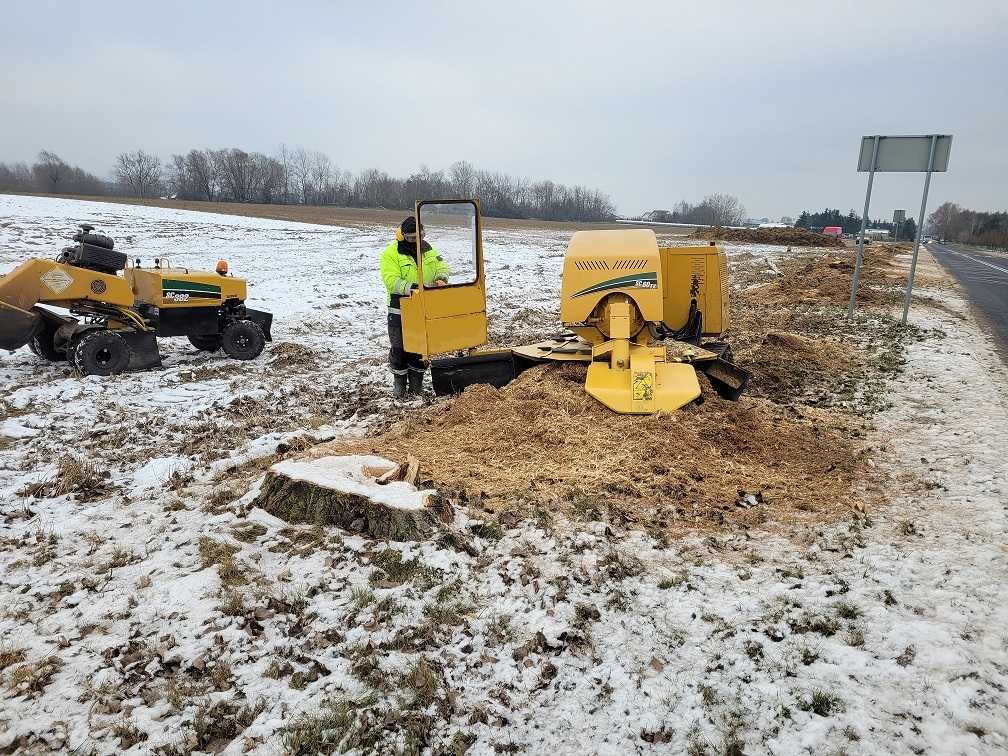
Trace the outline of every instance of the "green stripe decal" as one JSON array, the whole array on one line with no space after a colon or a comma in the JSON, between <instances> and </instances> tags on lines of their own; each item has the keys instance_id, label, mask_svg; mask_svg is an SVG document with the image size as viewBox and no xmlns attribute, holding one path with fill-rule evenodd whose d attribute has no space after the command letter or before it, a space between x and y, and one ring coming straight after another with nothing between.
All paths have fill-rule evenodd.
<instances>
[{"instance_id":1,"label":"green stripe decal","mask_svg":"<svg viewBox=\"0 0 1008 756\"><path fill-rule=\"evenodd\" d=\"M163 289L162 296L166 297L171 294L185 294L193 298L221 299L221 294L217 292L208 292L196 290L181 289L177 288L170 289Z\"/></svg>"},{"instance_id":2,"label":"green stripe decal","mask_svg":"<svg viewBox=\"0 0 1008 756\"><path fill-rule=\"evenodd\" d=\"M657 288L657 274L652 272L650 273L642 273L629 275L607 280L593 285L573 294L574 298L603 291L622 288Z\"/></svg>"},{"instance_id":3,"label":"green stripe decal","mask_svg":"<svg viewBox=\"0 0 1008 756\"><path fill-rule=\"evenodd\" d=\"M168 290L186 291L190 292L197 291L220 295L221 290L220 286L189 281L182 280L164 279L162 283L163 289Z\"/></svg>"}]
</instances>

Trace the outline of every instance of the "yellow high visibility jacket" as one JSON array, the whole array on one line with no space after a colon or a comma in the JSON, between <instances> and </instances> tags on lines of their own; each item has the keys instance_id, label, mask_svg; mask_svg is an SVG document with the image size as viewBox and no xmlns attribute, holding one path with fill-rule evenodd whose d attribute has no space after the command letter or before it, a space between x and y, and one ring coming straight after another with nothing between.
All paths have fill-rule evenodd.
<instances>
[{"instance_id":1,"label":"yellow high visibility jacket","mask_svg":"<svg viewBox=\"0 0 1008 756\"><path fill-rule=\"evenodd\" d=\"M416 260L413 256L399 253L397 241L393 240L382 252L380 263L381 276L387 291L387 302L391 304L393 295L408 295L411 285L418 284ZM450 271L437 249L429 247L423 253L424 286L432 286L436 280L448 281Z\"/></svg>"}]
</instances>

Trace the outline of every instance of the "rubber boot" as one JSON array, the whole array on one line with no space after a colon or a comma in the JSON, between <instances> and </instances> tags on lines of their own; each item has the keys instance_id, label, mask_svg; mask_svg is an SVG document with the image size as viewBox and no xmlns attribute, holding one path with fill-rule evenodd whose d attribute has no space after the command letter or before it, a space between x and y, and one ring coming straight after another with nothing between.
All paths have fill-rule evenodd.
<instances>
[{"instance_id":1,"label":"rubber boot","mask_svg":"<svg viewBox=\"0 0 1008 756\"><path fill-rule=\"evenodd\" d=\"M394 374L393 395L393 399L400 400L405 398L407 393L407 374Z\"/></svg>"},{"instance_id":2,"label":"rubber boot","mask_svg":"<svg viewBox=\"0 0 1008 756\"><path fill-rule=\"evenodd\" d=\"M410 369L408 374L409 392L412 395L420 396L423 392L423 386L424 372Z\"/></svg>"}]
</instances>

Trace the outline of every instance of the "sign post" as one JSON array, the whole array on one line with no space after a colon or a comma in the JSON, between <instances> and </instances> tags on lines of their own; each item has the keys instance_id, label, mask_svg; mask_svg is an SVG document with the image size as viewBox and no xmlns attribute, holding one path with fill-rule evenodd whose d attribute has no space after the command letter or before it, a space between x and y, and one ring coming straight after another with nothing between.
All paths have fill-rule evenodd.
<instances>
[{"instance_id":1,"label":"sign post","mask_svg":"<svg viewBox=\"0 0 1008 756\"><path fill-rule=\"evenodd\" d=\"M878 159L879 145L881 137L877 136L871 137L873 143L865 203L858 237L855 266L853 276L851 293L848 310L848 319L853 318L856 302L856 294L859 281L863 255L865 233L868 216L873 181ZM865 147L862 143L862 154Z\"/></svg>"},{"instance_id":2,"label":"sign post","mask_svg":"<svg viewBox=\"0 0 1008 756\"><path fill-rule=\"evenodd\" d=\"M865 231L874 176L875 172L925 172L926 176L905 298L902 322L906 324L910 302L931 177L932 173L947 171L952 136L934 134L919 136L888 136L878 135L862 137L858 171L869 173L865 205L857 246L857 251L847 318L853 318L856 302L856 296L863 256Z\"/></svg>"},{"instance_id":3,"label":"sign post","mask_svg":"<svg viewBox=\"0 0 1008 756\"><path fill-rule=\"evenodd\" d=\"M929 156L928 166L924 185L922 201L916 231L910 270L908 278L901 324L906 325L911 301L913 284L925 214L931 176L934 169L934 164L937 136L932 134Z\"/></svg>"}]
</instances>

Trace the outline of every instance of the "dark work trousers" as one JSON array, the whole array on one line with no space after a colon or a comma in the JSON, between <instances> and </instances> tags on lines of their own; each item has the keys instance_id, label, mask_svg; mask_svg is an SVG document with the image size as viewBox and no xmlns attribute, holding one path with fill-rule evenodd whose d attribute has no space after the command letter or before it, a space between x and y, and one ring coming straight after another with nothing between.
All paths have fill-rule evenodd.
<instances>
[{"instance_id":1,"label":"dark work trousers","mask_svg":"<svg viewBox=\"0 0 1008 756\"><path fill-rule=\"evenodd\" d=\"M424 362L419 354L404 351L401 315L398 311L399 307L398 297L394 296L389 308L388 319L388 330L390 342L389 364L392 372L399 375L406 375L410 370L422 374L427 370L427 363Z\"/></svg>"}]
</instances>

